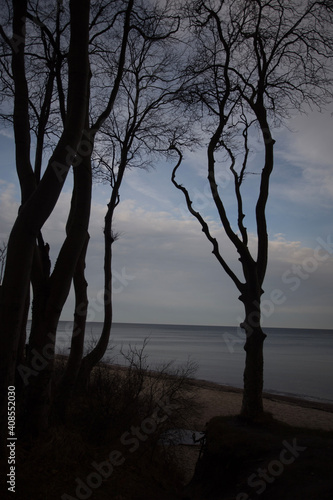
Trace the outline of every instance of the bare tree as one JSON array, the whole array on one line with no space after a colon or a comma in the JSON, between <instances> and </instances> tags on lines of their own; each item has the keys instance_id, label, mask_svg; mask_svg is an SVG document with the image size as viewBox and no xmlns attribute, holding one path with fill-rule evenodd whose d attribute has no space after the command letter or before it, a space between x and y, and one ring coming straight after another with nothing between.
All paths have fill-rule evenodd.
<instances>
[{"instance_id":1,"label":"bare tree","mask_svg":"<svg viewBox=\"0 0 333 500\"><path fill-rule=\"evenodd\" d=\"M101 335L95 347L83 359L80 367L79 384L85 385L93 368L104 355L109 343L112 319L112 246L117 237L113 228L114 213L120 199L120 189L126 168L148 168L160 154L167 154L171 134L174 134L175 120L170 117L170 102L174 95L177 82L171 63L173 56L168 40L178 28L178 18L167 9L155 9L146 17L149 21L148 26L133 24L128 36L127 59L120 83L118 100L108 118L103 125L95 153L94 172L96 179L109 184L112 189L104 221L104 321Z\"/></svg>"},{"instance_id":2,"label":"bare tree","mask_svg":"<svg viewBox=\"0 0 333 500\"><path fill-rule=\"evenodd\" d=\"M197 0L186 3L190 31L193 37L190 46L189 62L184 71L184 85L179 97L186 109L200 121L207 141L207 176L212 198L222 227L237 252L241 267L240 271L232 268L225 259L217 241L204 218L193 206L189 191L175 179L184 154L175 142L171 147L177 152L179 159L172 175L173 184L183 192L190 212L200 223L204 233L213 246L213 253L240 293L239 300L244 304L245 318L241 326L246 332L246 357L243 400L241 412L244 417L255 418L263 412L262 392L263 386L263 344L266 336L261 327L261 299L268 258L268 239L266 213L270 179L274 163L274 125L288 118L291 112L302 110L309 104L319 107L332 98L331 73L333 50L332 26L333 6L332 1L240 0ZM263 163L258 165L256 171L258 183L254 207L257 236L257 252L251 252L245 218L243 191L249 174L248 162L250 150L249 133L254 127L260 132L263 152ZM218 184L218 170L221 163L228 163L233 179L235 201L233 213L228 212Z\"/></svg>"}]
</instances>

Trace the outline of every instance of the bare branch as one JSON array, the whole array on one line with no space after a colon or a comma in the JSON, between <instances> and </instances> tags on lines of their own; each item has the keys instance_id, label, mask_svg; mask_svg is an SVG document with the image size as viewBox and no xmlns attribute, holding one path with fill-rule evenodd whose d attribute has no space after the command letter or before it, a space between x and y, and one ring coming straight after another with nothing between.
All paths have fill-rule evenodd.
<instances>
[{"instance_id":1,"label":"bare branch","mask_svg":"<svg viewBox=\"0 0 333 500\"><path fill-rule=\"evenodd\" d=\"M213 253L225 271L228 275L233 281L239 290L242 291L244 286L235 274L228 265L221 255L219 250L219 246L217 240L210 233L208 225L203 218L200 213L194 210L192 204L188 190L184 186L180 184L176 181L176 173L178 169L182 162L183 156L181 152L178 147L173 144L169 148L177 152L179 158L177 163L173 170L171 179L176 188L183 192L186 202L187 207L190 213L197 219L201 226L203 232L207 238L211 243L213 247Z\"/></svg>"}]
</instances>

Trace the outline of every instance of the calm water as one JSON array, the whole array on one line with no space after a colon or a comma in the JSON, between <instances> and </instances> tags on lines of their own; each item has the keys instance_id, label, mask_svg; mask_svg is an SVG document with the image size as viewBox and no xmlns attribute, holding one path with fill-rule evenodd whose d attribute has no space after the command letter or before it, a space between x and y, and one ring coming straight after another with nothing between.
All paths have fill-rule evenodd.
<instances>
[{"instance_id":1,"label":"calm water","mask_svg":"<svg viewBox=\"0 0 333 500\"><path fill-rule=\"evenodd\" d=\"M109 352L105 355L114 363L127 364L119 352L122 347L125 352L130 344L138 348L142 347L145 338L148 338L148 344L143 352L148 356L147 362L152 369L163 362L174 361L175 366L185 364L189 358L199 365L194 378L202 379L236 387L242 387L242 379L245 360L244 343L244 334L239 328L226 327L138 324L127 324L115 323L112 329ZM299 396L312 400L333 402L333 330L323 330L266 328L267 337L264 346L265 371L264 384L264 391ZM71 328L70 322L60 322L58 332L57 349L66 352L70 344ZM87 346L91 346L93 341L97 340L102 328L101 323L87 323Z\"/></svg>"}]
</instances>

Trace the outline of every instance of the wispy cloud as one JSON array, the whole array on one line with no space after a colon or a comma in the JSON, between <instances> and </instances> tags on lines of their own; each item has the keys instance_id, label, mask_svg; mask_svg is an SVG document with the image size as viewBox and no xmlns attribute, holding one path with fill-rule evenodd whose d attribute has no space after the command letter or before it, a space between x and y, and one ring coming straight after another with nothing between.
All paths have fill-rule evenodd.
<instances>
[{"instance_id":1,"label":"wispy cloud","mask_svg":"<svg viewBox=\"0 0 333 500\"><path fill-rule=\"evenodd\" d=\"M0 130L0 135L1 135L9 139L15 140L14 139L14 134L12 129L3 128L1 129Z\"/></svg>"},{"instance_id":2,"label":"wispy cloud","mask_svg":"<svg viewBox=\"0 0 333 500\"><path fill-rule=\"evenodd\" d=\"M317 204L328 207L332 206L333 194L333 143L332 139L333 117L331 112L324 113L313 113L309 116L296 117L290 124L294 132L285 129L280 135L282 145L277 144L277 160L284 163L289 171L285 172L284 183L284 189L280 191L280 196L294 201L302 205L312 203L316 200Z\"/></svg>"},{"instance_id":3,"label":"wispy cloud","mask_svg":"<svg viewBox=\"0 0 333 500\"><path fill-rule=\"evenodd\" d=\"M18 193L15 185L4 180L0 179L0 240L7 241L13 224L14 224L16 216L18 212L19 204L17 200Z\"/></svg>"}]
</instances>

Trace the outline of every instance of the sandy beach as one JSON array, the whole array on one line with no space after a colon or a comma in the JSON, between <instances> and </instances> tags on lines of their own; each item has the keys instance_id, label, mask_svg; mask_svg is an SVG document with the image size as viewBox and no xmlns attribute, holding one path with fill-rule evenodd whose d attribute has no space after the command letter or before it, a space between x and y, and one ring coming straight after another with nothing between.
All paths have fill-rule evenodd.
<instances>
[{"instance_id":1,"label":"sandy beach","mask_svg":"<svg viewBox=\"0 0 333 500\"><path fill-rule=\"evenodd\" d=\"M321 430L333 431L333 404L323 403L311 401L285 396L264 393L264 410L272 414L275 419L292 426L310 428ZM196 386L196 398L202 405L202 410L199 418L194 422L202 431L207 421L213 417L219 415L235 415L239 413L241 407L242 395L242 390L205 381L193 380L192 383Z\"/></svg>"},{"instance_id":2,"label":"sandy beach","mask_svg":"<svg viewBox=\"0 0 333 500\"><path fill-rule=\"evenodd\" d=\"M289 396L266 393L264 391L264 410L272 415L275 419L291 426L329 431L333 431L333 404L314 401ZM193 430L198 430L203 431L207 422L213 417L220 416L236 415L240 413L242 398L242 389L218 384L213 382L193 378L189 380L195 391L195 398L201 407L198 417L195 417L189 422L192 426ZM111 370L125 373L127 368L120 365L106 365ZM150 372L150 376L154 376L154 372Z\"/></svg>"}]
</instances>

